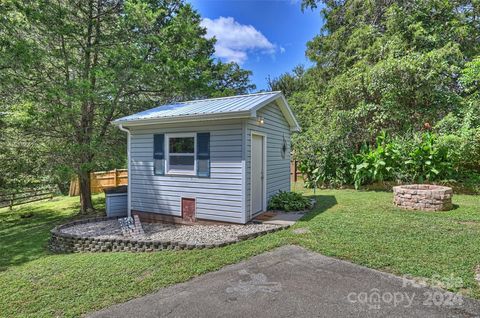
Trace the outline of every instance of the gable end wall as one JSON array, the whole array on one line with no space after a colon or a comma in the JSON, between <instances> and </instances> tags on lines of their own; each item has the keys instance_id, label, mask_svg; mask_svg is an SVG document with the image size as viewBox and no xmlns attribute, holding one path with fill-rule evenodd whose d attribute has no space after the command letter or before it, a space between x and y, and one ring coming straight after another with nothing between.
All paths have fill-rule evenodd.
<instances>
[{"instance_id":1,"label":"gable end wall","mask_svg":"<svg viewBox=\"0 0 480 318\"><path fill-rule=\"evenodd\" d=\"M247 121L246 138L246 189L245 200L247 219L250 220L251 200L250 184L251 174L251 131L261 132L267 136L266 188L267 204L270 197L280 191L290 191L290 144L291 136L290 127L278 105L274 101L257 111L257 117L264 117L264 124L260 125L255 118ZM287 150L284 160L281 155L281 149L283 145L283 138L285 138L287 145Z\"/></svg>"}]
</instances>

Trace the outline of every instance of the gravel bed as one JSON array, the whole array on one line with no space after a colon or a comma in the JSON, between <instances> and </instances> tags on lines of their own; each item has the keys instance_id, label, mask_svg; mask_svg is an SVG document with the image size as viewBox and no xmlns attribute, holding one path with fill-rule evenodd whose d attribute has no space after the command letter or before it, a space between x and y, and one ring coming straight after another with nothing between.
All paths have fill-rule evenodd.
<instances>
[{"instance_id":1,"label":"gravel bed","mask_svg":"<svg viewBox=\"0 0 480 318\"><path fill-rule=\"evenodd\" d=\"M134 237L139 240L163 240L176 241L189 244L197 244L201 243L208 244L217 243L236 239L240 236L260 232L267 230L279 228L279 225L265 224L229 225L179 225L156 223L142 223L145 235ZM63 228L59 231L64 233L91 237L92 238L115 239L125 238L123 235L117 220L108 220L75 225L70 227Z\"/></svg>"}]
</instances>

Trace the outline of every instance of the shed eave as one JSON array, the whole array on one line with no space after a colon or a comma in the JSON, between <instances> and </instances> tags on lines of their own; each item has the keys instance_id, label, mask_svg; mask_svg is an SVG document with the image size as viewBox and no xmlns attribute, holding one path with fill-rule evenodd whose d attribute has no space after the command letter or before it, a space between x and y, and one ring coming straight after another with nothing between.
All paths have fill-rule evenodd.
<instances>
[{"instance_id":1,"label":"shed eave","mask_svg":"<svg viewBox=\"0 0 480 318\"><path fill-rule=\"evenodd\" d=\"M301 130L301 128L292 111L284 95L280 91L276 91L274 95L270 98L259 104L251 110L253 118L257 111L263 107L274 101L277 101L280 108L285 118L290 126L290 130L293 132L297 132Z\"/></svg>"},{"instance_id":2,"label":"shed eave","mask_svg":"<svg viewBox=\"0 0 480 318\"><path fill-rule=\"evenodd\" d=\"M184 115L180 116L164 117L142 119L128 120L116 120L111 123L117 126L121 125L126 126L138 126L156 124L172 123L185 122L189 122L210 120L231 119L242 119L251 117L251 111L240 111L238 112L231 112L211 114L202 115L200 114Z\"/></svg>"}]
</instances>

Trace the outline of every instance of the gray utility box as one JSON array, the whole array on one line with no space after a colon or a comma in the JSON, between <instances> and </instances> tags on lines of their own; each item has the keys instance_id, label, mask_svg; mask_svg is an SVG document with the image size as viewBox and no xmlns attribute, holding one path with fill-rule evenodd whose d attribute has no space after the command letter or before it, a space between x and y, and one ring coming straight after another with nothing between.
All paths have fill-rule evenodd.
<instances>
[{"instance_id":1,"label":"gray utility box","mask_svg":"<svg viewBox=\"0 0 480 318\"><path fill-rule=\"evenodd\" d=\"M128 195L127 186L119 186L121 187L110 188L104 190L105 194L106 204L106 213L107 217L123 217L127 216L128 202Z\"/></svg>"}]
</instances>

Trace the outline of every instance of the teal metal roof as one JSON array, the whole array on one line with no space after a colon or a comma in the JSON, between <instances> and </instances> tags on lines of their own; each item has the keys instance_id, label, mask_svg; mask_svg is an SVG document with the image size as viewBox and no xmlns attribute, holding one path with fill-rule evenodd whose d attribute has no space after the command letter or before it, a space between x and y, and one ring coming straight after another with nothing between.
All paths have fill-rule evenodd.
<instances>
[{"instance_id":1,"label":"teal metal roof","mask_svg":"<svg viewBox=\"0 0 480 318\"><path fill-rule=\"evenodd\" d=\"M276 100L286 119L289 123L292 130L299 130L300 128L286 100L281 92L264 92L253 94L226 97L179 102L160 106L128 116L117 119L112 122L117 125L132 126L172 122L219 119L255 117L258 109Z\"/></svg>"},{"instance_id":2,"label":"teal metal roof","mask_svg":"<svg viewBox=\"0 0 480 318\"><path fill-rule=\"evenodd\" d=\"M235 113L248 112L262 104L270 102L280 96L281 92L268 92L262 93L227 97L187 101L164 105L114 120L114 123L125 123L133 121L159 119L178 117L183 117L209 115L223 115Z\"/></svg>"}]
</instances>

